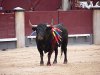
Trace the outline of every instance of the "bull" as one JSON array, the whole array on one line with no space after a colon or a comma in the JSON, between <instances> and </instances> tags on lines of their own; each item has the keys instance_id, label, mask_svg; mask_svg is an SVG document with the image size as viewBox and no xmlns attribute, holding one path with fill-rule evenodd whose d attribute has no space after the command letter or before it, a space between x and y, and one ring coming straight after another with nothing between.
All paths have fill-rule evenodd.
<instances>
[{"instance_id":1,"label":"bull","mask_svg":"<svg viewBox=\"0 0 100 75\"><path fill-rule=\"evenodd\" d=\"M37 48L40 54L40 60L41 58L40 63L40 65L44 65L44 63L43 59L44 53L48 53L48 57L47 66L50 66L51 65L50 58L51 60L51 56L53 52L54 50L55 52L55 57L53 63L54 64L58 63L57 62L58 48L60 45L61 47L61 56L63 52L64 54L64 64L67 64L67 51L68 37L68 33L64 26L61 24L51 26L51 25L44 24L32 25L31 21L30 24L32 26L32 30L35 31L36 31L36 40ZM52 33L52 29L56 28L62 31L59 31L59 35L61 36L61 40L57 42L55 39L53 34Z\"/></svg>"}]
</instances>

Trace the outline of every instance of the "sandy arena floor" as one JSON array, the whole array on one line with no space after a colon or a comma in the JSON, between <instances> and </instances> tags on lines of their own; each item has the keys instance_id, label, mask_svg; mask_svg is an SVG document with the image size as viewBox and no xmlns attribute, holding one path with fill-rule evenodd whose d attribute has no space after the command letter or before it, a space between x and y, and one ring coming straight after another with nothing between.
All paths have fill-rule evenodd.
<instances>
[{"instance_id":1,"label":"sandy arena floor","mask_svg":"<svg viewBox=\"0 0 100 75\"><path fill-rule=\"evenodd\" d=\"M44 55L44 60L45 64L44 66L40 66L39 64L40 60L40 57L38 51L36 47L30 47L17 49L13 49L5 51L0 51L0 75L100 75L100 46L90 45L79 45L75 46L68 46L68 64L63 64L63 55L61 59L60 57L60 48L59 51L58 60L58 64L54 65L52 63L52 66L46 66L47 60L47 54ZM53 52L51 62L53 62L54 57L54 53Z\"/></svg>"}]
</instances>

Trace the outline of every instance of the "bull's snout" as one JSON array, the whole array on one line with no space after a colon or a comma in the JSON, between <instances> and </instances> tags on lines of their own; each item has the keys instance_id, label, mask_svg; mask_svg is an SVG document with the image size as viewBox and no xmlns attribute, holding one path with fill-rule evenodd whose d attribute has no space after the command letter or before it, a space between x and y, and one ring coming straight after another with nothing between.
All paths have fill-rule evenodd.
<instances>
[{"instance_id":1,"label":"bull's snout","mask_svg":"<svg viewBox=\"0 0 100 75\"><path fill-rule=\"evenodd\" d=\"M39 35L40 36L37 36L38 41L39 40L43 40L43 37Z\"/></svg>"}]
</instances>

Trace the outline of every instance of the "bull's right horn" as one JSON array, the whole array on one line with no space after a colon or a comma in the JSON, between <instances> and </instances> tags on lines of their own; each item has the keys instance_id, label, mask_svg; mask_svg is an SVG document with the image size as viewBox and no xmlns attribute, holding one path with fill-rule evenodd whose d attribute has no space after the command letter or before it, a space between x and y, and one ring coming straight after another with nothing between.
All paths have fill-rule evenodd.
<instances>
[{"instance_id":1,"label":"bull's right horn","mask_svg":"<svg viewBox=\"0 0 100 75\"><path fill-rule=\"evenodd\" d=\"M47 27L51 27L51 25L47 25Z\"/></svg>"},{"instance_id":2,"label":"bull's right horn","mask_svg":"<svg viewBox=\"0 0 100 75\"><path fill-rule=\"evenodd\" d=\"M37 25L33 25L30 21L29 19L29 25L33 27L37 27Z\"/></svg>"}]
</instances>

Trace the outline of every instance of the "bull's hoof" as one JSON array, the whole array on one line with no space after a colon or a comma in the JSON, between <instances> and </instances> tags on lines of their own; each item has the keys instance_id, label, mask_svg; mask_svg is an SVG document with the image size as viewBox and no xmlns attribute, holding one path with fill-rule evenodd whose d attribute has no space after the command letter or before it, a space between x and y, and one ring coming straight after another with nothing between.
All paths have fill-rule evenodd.
<instances>
[{"instance_id":1,"label":"bull's hoof","mask_svg":"<svg viewBox=\"0 0 100 75\"><path fill-rule=\"evenodd\" d=\"M57 64L57 61L54 60L53 64Z\"/></svg>"},{"instance_id":2,"label":"bull's hoof","mask_svg":"<svg viewBox=\"0 0 100 75\"><path fill-rule=\"evenodd\" d=\"M43 60L41 63L40 61L40 66L43 66L44 64Z\"/></svg>"},{"instance_id":3,"label":"bull's hoof","mask_svg":"<svg viewBox=\"0 0 100 75\"><path fill-rule=\"evenodd\" d=\"M51 63L49 62L48 61L47 66L51 66Z\"/></svg>"},{"instance_id":4,"label":"bull's hoof","mask_svg":"<svg viewBox=\"0 0 100 75\"><path fill-rule=\"evenodd\" d=\"M66 61L65 59L63 64L67 64L67 59Z\"/></svg>"}]
</instances>

